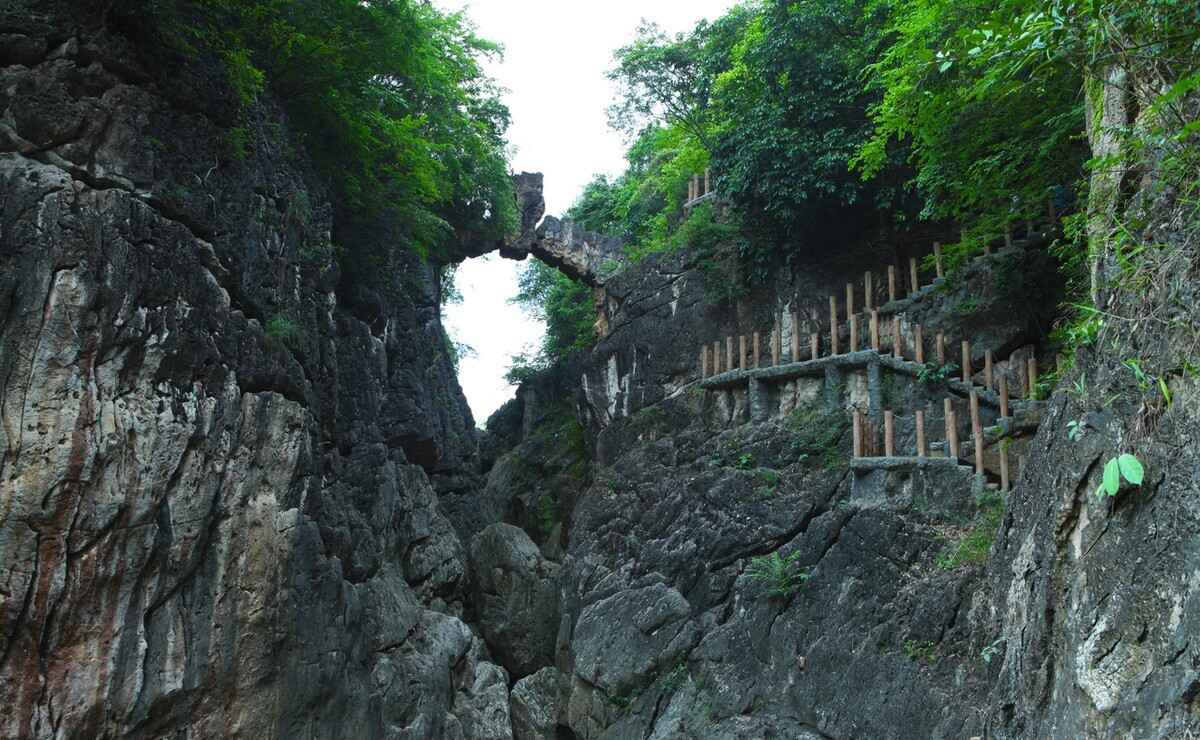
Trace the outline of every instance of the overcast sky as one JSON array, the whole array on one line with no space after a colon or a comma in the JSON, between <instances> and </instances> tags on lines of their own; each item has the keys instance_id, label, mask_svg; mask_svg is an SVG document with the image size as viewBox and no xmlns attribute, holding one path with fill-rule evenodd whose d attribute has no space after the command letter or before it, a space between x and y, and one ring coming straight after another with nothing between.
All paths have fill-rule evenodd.
<instances>
[{"instance_id":1,"label":"overcast sky","mask_svg":"<svg viewBox=\"0 0 1200 740\"><path fill-rule=\"evenodd\" d=\"M504 60L488 69L508 92L505 97L513 118L508 138L512 146L512 167L517 171L539 171L545 174L547 213L561 216L596 172L617 175L624 169L625 141L607 126L606 109L612 98L612 86L604 76L612 61L612 51L631 40L642 17L654 21L671 33L687 30L702 18L714 19L735 3L731 0L438 0L438 5L449 10L466 9L482 37L504 44ZM516 391L502 380L513 354L538 343L543 327L506 302L516 291L516 278L521 265L494 255L465 262L459 270L458 283L465 300L445 310L446 325L453 338L472 347L477 353L460 361L460 381L479 425Z\"/></svg>"}]
</instances>

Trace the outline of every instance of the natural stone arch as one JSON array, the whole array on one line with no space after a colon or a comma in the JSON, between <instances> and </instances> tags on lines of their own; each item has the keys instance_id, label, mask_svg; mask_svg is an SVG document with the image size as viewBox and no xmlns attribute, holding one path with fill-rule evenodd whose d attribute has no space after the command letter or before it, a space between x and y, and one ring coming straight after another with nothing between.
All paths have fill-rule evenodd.
<instances>
[{"instance_id":1,"label":"natural stone arch","mask_svg":"<svg viewBox=\"0 0 1200 740\"><path fill-rule=\"evenodd\" d=\"M545 215L542 173L521 173L513 176L514 191L521 217L520 233L502 241L482 242L467 242L463 257L474 257L498 251L503 258L523 260L530 255L560 270L570 277L594 288L601 288L611 273L613 264L622 259L622 240L587 230L572 222Z\"/></svg>"}]
</instances>

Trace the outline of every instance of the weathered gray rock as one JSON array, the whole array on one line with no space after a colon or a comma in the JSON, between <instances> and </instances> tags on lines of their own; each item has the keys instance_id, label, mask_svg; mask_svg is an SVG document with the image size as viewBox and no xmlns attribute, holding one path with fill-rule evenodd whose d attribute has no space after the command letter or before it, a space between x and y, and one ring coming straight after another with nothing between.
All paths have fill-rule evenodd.
<instances>
[{"instance_id":1,"label":"weathered gray rock","mask_svg":"<svg viewBox=\"0 0 1200 740\"><path fill-rule=\"evenodd\" d=\"M524 677L552 664L558 627L558 566L544 559L537 547L524 531L511 525L501 523L490 526L473 539L470 548L470 603L473 617L492 651L514 677Z\"/></svg>"},{"instance_id":2,"label":"weathered gray rock","mask_svg":"<svg viewBox=\"0 0 1200 740\"><path fill-rule=\"evenodd\" d=\"M576 623L573 638L574 671L580 678L614 696L627 693L665 666L672 665L691 649L699 638L698 628L690 620L691 609L686 599L677 591L662 584L655 584L643 588L618 592L584 608Z\"/></svg>"},{"instance_id":3,"label":"weathered gray rock","mask_svg":"<svg viewBox=\"0 0 1200 740\"><path fill-rule=\"evenodd\" d=\"M474 668L468 676L455 701L454 713L462 728L463 737L480 740L513 740L514 736L510 714L508 674L503 668L492 663L480 661L474 664Z\"/></svg>"},{"instance_id":4,"label":"weathered gray rock","mask_svg":"<svg viewBox=\"0 0 1200 740\"><path fill-rule=\"evenodd\" d=\"M513 687L510 702L511 710L512 732L514 740L558 740L559 694L560 675L555 668L547 667L518 681Z\"/></svg>"},{"instance_id":5,"label":"weathered gray rock","mask_svg":"<svg viewBox=\"0 0 1200 740\"><path fill-rule=\"evenodd\" d=\"M114 6L103 24L82 3L17 1L0 8L0 79L0 540L0 703L0 735L7 737L441 737L466 726L471 736L504 737L508 681L471 648L477 640L461 619L466 553L440 508L428 475L469 472L474 463L474 426L444 351L433 268L399 248L386 227L363 230L355 248L390 255L391 267L366 275L353 264L335 265L327 248L333 223L328 195L268 98L248 112L249 153L231 158L223 118L224 75L203 61L150 78L121 32L123 8Z\"/></svg>"},{"instance_id":6,"label":"weathered gray rock","mask_svg":"<svg viewBox=\"0 0 1200 740\"><path fill-rule=\"evenodd\" d=\"M587 230L572 222L545 215L542 173L523 172L513 177L518 210L521 215L521 230L518 235L498 241L464 238L460 252L463 257L477 256L495 251L505 258L523 260L532 255L538 259L557 268L570 277L593 287L602 286L625 261L623 243L620 239Z\"/></svg>"}]
</instances>

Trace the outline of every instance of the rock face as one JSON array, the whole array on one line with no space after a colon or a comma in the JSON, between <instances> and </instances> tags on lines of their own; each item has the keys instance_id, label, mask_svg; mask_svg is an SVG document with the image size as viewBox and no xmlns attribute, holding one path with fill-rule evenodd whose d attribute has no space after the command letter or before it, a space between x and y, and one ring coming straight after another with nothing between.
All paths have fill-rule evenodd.
<instances>
[{"instance_id":1,"label":"rock face","mask_svg":"<svg viewBox=\"0 0 1200 740\"><path fill-rule=\"evenodd\" d=\"M331 210L327 194L302 157L288 152L286 123L268 101L250 111L249 148L232 155L218 93L204 115L179 91L157 81L128 42L68 2L16 2L3 8L0 68L0 468L0 693L3 737L508 737L507 677L461 618L466 550L441 512L429 477L470 476L475 454L474 426L443 348L436 275L383 229L338 237L388 262L375 281L335 264L330 253ZM206 71L201 65L188 95L208 96Z\"/></svg>"},{"instance_id":2,"label":"rock face","mask_svg":"<svg viewBox=\"0 0 1200 740\"><path fill-rule=\"evenodd\" d=\"M498 660L516 677L525 677L551 664L558 625L558 566L545 560L536 546L524 531L511 525L500 523L489 527L474 537L470 550L471 582L469 596L474 619L490 645L494 645Z\"/></svg>"},{"instance_id":3,"label":"rock face","mask_svg":"<svg viewBox=\"0 0 1200 740\"><path fill-rule=\"evenodd\" d=\"M559 711L558 702L558 672L552 668L544 668L536 673L520 680L514 685L511 696L511 719L514 740L558 740L557 719Z\"/></svg>"},{"instance_id":4,"label":"rock face","mask_svg":"<svg viewBox=\"0 0 1200 740\"><path fill-rule=\"evenodd\" d=\"M1110 314L1094 344L1080 349L1062 386L1073 390L1054 395L997 544L989 572L994 628L1003 650L1002 668L995 690L995 732L998 737L1180 738L1200 733L1195 701L1200 689L1200 650L1195 644L1200 602L1200 557L1195 536L1200 526L1200 436L1200 385L1187 357L1195 357L1195 328L1200 325L1195 274L1200 241L1196 210L1171 186L1166 157L1129 171L1125 163L1093 172L1088 227L1093 240L1093 290L1098 305ZM1156 68L1124 69L1114 63L1089 82L1088 136L1095 156L1115 155L1123 147L1115 131L1149 125L1150 91L1166 88ZM1114 224L1143 224L1135 238L1161 252L1137 268L1154 286L1139 288L1118 263ZM1117 497L1096 496L1106 464L1120 453L1136 454L1147 471L1141 487L1125 486ZM1179 101L1185 118L1194 119L1200 108L1200 96L1193 94ZM1130 371L1133 363L1148 381Z\"/></svg>"}]
</instances>

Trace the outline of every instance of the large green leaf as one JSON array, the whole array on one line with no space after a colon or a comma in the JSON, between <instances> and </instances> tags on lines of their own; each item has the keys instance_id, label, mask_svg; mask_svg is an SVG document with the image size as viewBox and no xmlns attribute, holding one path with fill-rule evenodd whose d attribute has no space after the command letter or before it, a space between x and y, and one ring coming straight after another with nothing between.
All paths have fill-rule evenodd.
<instances>
[{"instance_id":1,"label":"large green leaf","mask_svg":"<svg viewBox=\"0 0 1200 740\"><path fill-rule=\"evenodd\" d=\"M1119 490L1120 486L1120 469L1117 458L1113 458L1106 464L1104 473L1103 488L1109 496L1115 496Z\"/></svg>"},{"instance_id":2,"label":"large green leaf","mask_svg":"<svg viewBox=\"0 0 1200 740\"><path fill-rule=\"evenodd\" d=\"M1144 469L1142 464L1138 458L1131 454L1122 454L1117 458L1117 462L1121 475L1133 485L1138 486L1142 484L1144 477Z\"/></svg>"}]
</instances>

